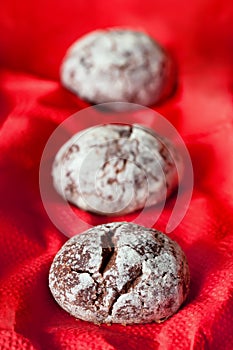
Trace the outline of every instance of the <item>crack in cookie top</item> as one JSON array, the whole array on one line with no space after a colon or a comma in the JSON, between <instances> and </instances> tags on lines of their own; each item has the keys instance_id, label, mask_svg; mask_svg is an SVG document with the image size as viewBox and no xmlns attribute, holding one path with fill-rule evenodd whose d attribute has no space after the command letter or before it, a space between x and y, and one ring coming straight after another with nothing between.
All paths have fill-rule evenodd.
<instances>
[{"instance_id":1,"label":"crack in cookie top","mask_svg":"<svg viewBox=\"0 0 233 350\"><path fill-rule=\"evenodd\" d=\"M160 45L146 34L142 32L115 28L116 29L98 30L90 33L78 40L71 46L66 55L61 66L61 81L64 86L81 97L93 103L114 102L131 102L141 104L145 106L154 104L170 93L174 85L175 76L174 71L174 66L170 58Z\"/></svg>"},{"instance_id":2,"label":"crack in cookie top","mask_svg":"<svg viewBox=\"0 0 233 350\"><path fill-rule=\"evenodd\" d=\"M157 135L150 129L137 125L106 124L86 129L74 135L57 153L53 166L52 173L54 186L61 196L82 209L105 215L115 215L126 214L145 207L164 202L178 184L178 172L182 175L183 164L180 155L169 141Z\"/></svg>"},{"instance_id":3,"label":"crack in cookie top","mask_svg":"<svg viewBox=\"0 0 233 350\"><path fill-rule=\"evenodd\" d=\"M160 322L174 314L186 298L189 288L189 270L186 258L178 244L159 231L130 223L119 222L94 227L85 232L70 239L57 254L51 266L49 277L49 286L54 297L61 307L77 318L97 323L119 323L128 324L133 323Z\"/></svg>"}]
</instances>

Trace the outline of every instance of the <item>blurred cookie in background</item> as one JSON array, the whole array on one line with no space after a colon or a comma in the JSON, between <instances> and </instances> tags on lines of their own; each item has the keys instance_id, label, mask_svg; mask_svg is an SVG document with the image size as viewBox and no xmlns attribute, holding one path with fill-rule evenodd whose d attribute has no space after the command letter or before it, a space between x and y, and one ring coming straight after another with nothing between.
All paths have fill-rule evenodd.
<instances>
[{"instance_id":1,"label":"blurred cookie in background","mask_svg":"<svg viewBox=\"0 0 233 350\"><path fill-rule=\"evenodd\" d=\"M83 99L93 104L98 104L106 102L130 102L147 106L155 104L159 102L170 94L174 88L176 77L174 64L170 57L158 43L145 33L137 31L118 28L94 31L77 40L68 50L62 63L61 68L61 81L64 87L71 91Z\"/></svg>"}]
</instances>

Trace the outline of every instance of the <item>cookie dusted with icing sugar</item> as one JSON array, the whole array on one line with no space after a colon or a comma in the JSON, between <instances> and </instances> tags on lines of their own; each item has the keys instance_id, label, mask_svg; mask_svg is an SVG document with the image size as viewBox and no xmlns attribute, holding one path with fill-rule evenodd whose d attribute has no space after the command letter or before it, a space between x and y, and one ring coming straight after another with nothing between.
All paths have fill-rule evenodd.
<instances>
[{"instance_id":1,"label":"cookie dusted with icing sugar","mask_svg":"<svg viewBox=\"0 0 233 350\"><path fill-rule=\"evenodd\" d=\"M179 153L169 141L156 134L153 130L139 125L105 124L86 129L76 134L62 146L56 155L52 170L53 182L56 190L64 199L84 210L93 212L103 215L120 215L129 213L139 209L159 203L163 203L166 199L178 185L178 172L182 177L183 163Z\"/></svg>"},{"instance_id":2,"label":"cookie dusted with icing sugar","mask_svg":"<svg viewBox=\"0 0 233 350\"><path fill-rule=\"evenodd\" d=\"M176 313L186 298L189 290L190 277L188 264L185 255L178 244L159 231L130 223L118 222L94 227L83 233L75 236L68 240L55 257L50 269L49 278L49 286L55 299L61 307L76 318L96 323L119 323L126 324L156 322L161 322Z\"/></svg>"},{"instance_id":3,"label":"cookie dusted with icing sugar","mask_svg":"<svg viewBox=\"0 0 233 350\"><path fill-rule=\"evenodd\" d=\"M104 30L98 30L90 33L76 41L68 50L62 62L60 75L62 83L65 87L89 102L96 104L107 102L129 102L147 106L160 102L163 98L169 95L174 87L175 79L175 72L174 65L171 59L161 46L145 33L137 31L115 28Z\"/></svg>"}]
</instances>

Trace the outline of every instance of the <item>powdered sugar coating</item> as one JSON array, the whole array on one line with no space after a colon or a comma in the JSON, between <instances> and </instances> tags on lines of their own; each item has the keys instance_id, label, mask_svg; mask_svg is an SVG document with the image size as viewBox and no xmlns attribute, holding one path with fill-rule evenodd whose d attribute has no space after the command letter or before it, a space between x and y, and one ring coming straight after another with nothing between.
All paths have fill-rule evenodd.
<instances>
[{"instance_id":1,"label":"powdered sugar coating","mask_svg":"<svg viewBox=\"0 0 233 350\"><path fill-rule=\"evenodd\" d=\"M52 170L53 182L56 189L64 198L82 209L105 215L115 215L124 214L165 201L177 185L178 181L177 170L182 177L183 167L182 160L178 152L169 141L156 134L153 130L137 125L106 124L93 127L82 131L73 136L57 153Z\"/></svg>"},{"instance_id":2,"label":"powdered sugar coating","mask_svg":"<svg viewBox=\"0 0 233 350\"><path fill-rule=\"evenodd\" d=\"M151 38L147 34L137 31L115 28L116 29L98 30L90 33L75 42L68 51L63 61L61 68L61 81L64 86L78 95L82 98L94 103L113 102L132 102L144 105L151 105L157 102L170 93L174 85L174 68L170 58L160 46Z\"/></svg>"},{"instance_id":3,"label":"powdered sugar coating","mask_svg":"<svg viewBox=\"0 0 233 350\"><path fill-rule=\"evenodd\" d=\"M51 266L49 277L49 286L54 297L61 307L77 318L97 323L117 323L130 324L135 323L160 322L169 317L177 311L185 299L188 293L190 280L188 264L185 256L179 245L160 232L130 223L119 222L94 227L87 231L70 239L57 254Z\"/></svg>"}]
</instances>

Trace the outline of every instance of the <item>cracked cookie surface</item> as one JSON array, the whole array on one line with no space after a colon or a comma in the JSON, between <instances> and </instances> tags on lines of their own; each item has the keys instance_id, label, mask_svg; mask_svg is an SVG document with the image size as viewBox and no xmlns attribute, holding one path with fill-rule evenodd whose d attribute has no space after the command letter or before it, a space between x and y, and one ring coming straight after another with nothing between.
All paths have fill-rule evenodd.
<instances>
[{"instance_id":1,"label":"cracked cookie surface","mask_svg":"<svg viewBox=\"0 0 233 350\"><path fill-rule=\"evenodd\" d=\"M61 81L64 86L82 98L96 104L106 102L130 102L145 105L143 106L151 105L158 102L170 93L174 86L175 77L174 66L170 58L160 46L151 38L145 33L117 28L105 30L98 30L90 33L75 42L68 51L63 61L61 68Z\"/></svg>"},{"instance_id":2,"label":"cracked cookie surface","mask_svg":"<svg viewBox=\"0 0 233 350\"><path fill-rule=\"evenodd\" d=\"M64 198L82 209L104 215L117 215L126 214L145 207L164 202L178 184L177 169L182 177L183 164L179 153L169 141L159 136L151 129L138 125L107 124L86 129L74 135L57 153L53 166L52 173L54 186L59 194Z\"/></svg>"},{"instance_id":3,"label":"cracked cookie surface","mask_svg":"<svg viewBox=\"0 0 233 350\"><path fill-rule=\"evenodd\" d=\"M119 323L126 324L154 322L161 322L175 313L183 302L188 294L190 278L188 264L185 256L178 244L159 231L123 221L94 227L83 233L75 236L68 240L55 257L50 269L49 284L52 294L60 306L76 318L97 323Z\"/></svg>"}]
</instances>

